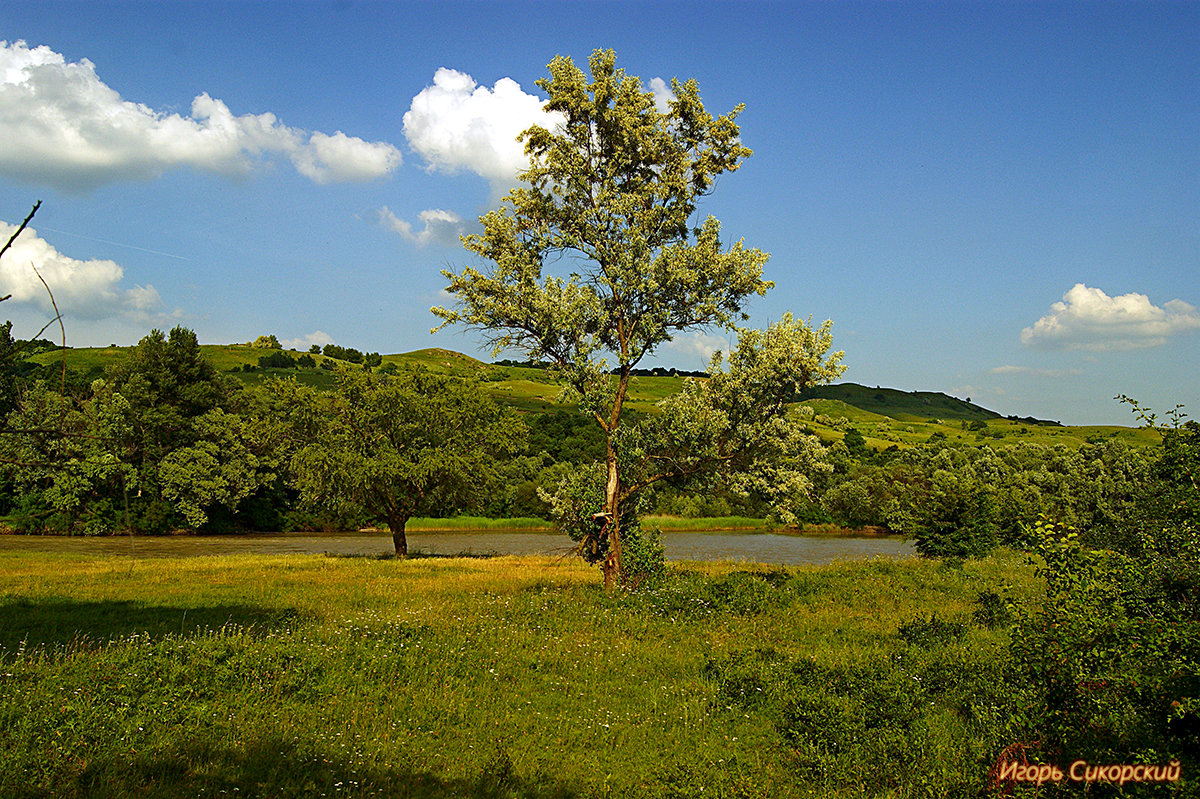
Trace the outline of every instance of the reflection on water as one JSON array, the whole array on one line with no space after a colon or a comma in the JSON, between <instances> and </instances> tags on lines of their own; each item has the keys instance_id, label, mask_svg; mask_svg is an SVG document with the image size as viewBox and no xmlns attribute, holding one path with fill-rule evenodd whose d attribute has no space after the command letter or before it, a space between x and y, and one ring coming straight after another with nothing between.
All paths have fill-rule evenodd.
<instances>
[{"instance_id":1,"label":"reflection on water","mask_svg":"<svg viewBox=\"0 0 1200 799\"><path fill-rule=\"evenodd\" d=\"M390 533L290 533L225 536L127 537L98 538L0 535L0 551L27 551L159 557L243 554L325 553L339 555L384 555L394 552ZM912 543L890 538L800 537L758 533L743 534L687 532L662 534L668 560L734 560L788 565L829 563L840 560L861 560L875 557L904 558L916 554ZM473 554L566 554L573 544L566 536L545 533L441 532L408 534L410 552L440 555Z\"/></svg>"}]
</instances>

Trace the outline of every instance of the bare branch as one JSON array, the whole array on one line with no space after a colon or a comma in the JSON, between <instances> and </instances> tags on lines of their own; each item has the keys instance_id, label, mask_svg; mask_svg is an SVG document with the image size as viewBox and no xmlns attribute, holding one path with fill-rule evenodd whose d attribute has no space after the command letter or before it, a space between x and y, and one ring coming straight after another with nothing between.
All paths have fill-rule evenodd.
<instances>
[{"instance_id":1,"label":"bare branch","mask_svg":"<svg viewBox=\"0 0 1200 799\"><path fill-rule=\"evenodd\" d=\"M0 258L9 249L20 234L26 227L40 207L42 201L38 200L34 205L29 213L16 230L0 250ZM0 299L0 301L8 299L12 295L10 294Z\"/></svg>"},{"instance_id":2,"label":"bare branch","mask_svg":"<svg viewBox=\"0 0 1200 799\"><path fill-rule=\"evenodd\" d=\"M66 395L65 381L66 375L66 343L65 326L63 325L61 313L58 308L51 289L31 261L31 267L45 288L49 296L53 308L56 314L54 320L58 321L60 327L61 337L62 371L62 395ZM48 325L49 327L50 322L42 328L43 332Z\"/></svg>"}]
</instances>

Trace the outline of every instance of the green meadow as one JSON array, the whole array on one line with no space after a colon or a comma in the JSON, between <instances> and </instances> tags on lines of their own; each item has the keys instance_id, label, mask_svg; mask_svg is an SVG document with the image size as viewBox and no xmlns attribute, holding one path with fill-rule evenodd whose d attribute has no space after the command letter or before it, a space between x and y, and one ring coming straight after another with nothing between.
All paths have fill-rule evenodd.
<instances>
[{"instance_id":1,"label":"green meadow","mask_svg":"<svg viewBox=\"0 0 1200 799\"><path fill-rule=\"evenodd\" d=\"M960 565L917 559L789 569L726 564L675 564L661 586L605 594L594 570L577 561L538 557L373 559L314 556L245 556L144 560L4 553L0 558L0 796L393 796L582 797L966 796L984 791L991 762L1006 745L1006 630L977 624L980 593L1006 592L1017 599L1034 591L1033 571L1023 556L1006 552Z\"/></svg>"}]
</instances>

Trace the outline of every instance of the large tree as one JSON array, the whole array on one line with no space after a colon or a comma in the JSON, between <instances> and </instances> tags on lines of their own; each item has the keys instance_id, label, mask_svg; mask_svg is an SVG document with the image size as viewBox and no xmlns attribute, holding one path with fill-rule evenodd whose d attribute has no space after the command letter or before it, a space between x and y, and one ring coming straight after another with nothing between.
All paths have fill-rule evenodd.
<instances>
[{"instance_id":1,"label":"large tree","mask_svg":"<svg viewBox=\"0 0 1200 799\"><path fill-rule=\"evenodd\" d=\"M719 175L737 169L751 151L742 144L735 119L741 108L715 118L704 109L696 82L672 81L673 98L664 112L638 79L617 68L613 51L595 51L589 59L590 78L567 57L556 57L549 65L550 77L537 82L548 94L549 127L533 126L522 135L531 165L500 208L481 218L483 233L464 238L465 246L490 265L445 272L458 305L432 310L445 324L460 323L484 332L497 354L504 349L519 349L535 360L550 359L561 380L576 390L605 435L603 506L596 518L604 524L604 566L606 586L622 579L622 505L632 497L624 488L619 444L631 371L659 346L685 330L735 327L747 299L773 286L761 277L768 255L741 243L724 246L716 218L695 219L697 200L711 192ZM819 368L808 376L825 376Z\"/></svg>"},{"instance_id":2,"label":"large tree","mask_svg":"<svg viewBox=\"0 0 1200 799\"><path fill-rule=\"evenodd\" d=\"M267 384L280 408L287 408L295 441L290 460L294 480L304 499L310 503L363 509L389 523L397 556L407 556L406 523L414 514L447 512L461 506L487 487L499 457L517 450L523 442L525 429L512 413L499 407L473 383L433 373L408 372L395 376L375 375L359 370L343 369L335 390L319 391L286 379Z\"/></svg>"}]
</instances>

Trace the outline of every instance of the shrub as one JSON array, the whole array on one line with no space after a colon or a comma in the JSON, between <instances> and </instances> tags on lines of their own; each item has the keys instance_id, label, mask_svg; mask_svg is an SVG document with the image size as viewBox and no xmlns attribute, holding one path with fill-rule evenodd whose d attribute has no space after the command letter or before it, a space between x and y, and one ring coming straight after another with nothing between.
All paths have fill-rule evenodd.
<instances>
[{"instance_id":1,"label":"shrub","mask_svg":"<svg viewBox=\"0 0 1200 799\"><path fill-rule=\"evenodd\" d=\"M992 591L979 592L977 599L977 607L972 613L972 618L974 622L988 629L994 629L1009 625L1013 621L1012 611L1004 598Z\"/></svg>"},{"instance_id":2,"label":"shrub","mask_svg":"<svg viewBox=\"0 0 1200 799\"><path fill-rule=\"evenodd\" d=\"M297 365L296 361L284 351L279 350L266 355L259 357L257 364L259 369L274 368L295 368Z\"/></svg>"},{"instance_id":3,"label":"shrub","mask_svg":"<svg viewBox=\"0 0 1200 799\"><path fill-rule=\"evenodd\" d=\"M899 493L897 503L889 518L889 527L913 537L918 552L925 557L973 558L986 556L998 544L992 498L987 488L967 472L956 473L937 468L929 477L916 480Z\"/></svg>"},{"instance_id":4,"label":"shrub","mask_svg":"<svg viewBox=\"0 0 1200 799\"><path fill-rule=\"evenodd\" d=\"M258 349L282 349L282 346L274 334L261 335L251 342L249 346Z\"/></svg>"},{"instance_id":5,"label":"shrub","mask_svg":"<svg viewBox=\"0 0 1200 799\"><path fill-rule=\"evenodd\" d=\"M1022 612L1012 639L1011 653L1031 692L1027 722L1029 738L1039 740L1047 758L1061 752L1094 763L1164 763L1200 749L1200 581L1200 538L1193 527L1183 543L1169 530L1142 529L1141 550L1133 553L1084 548L1077 532L1042 519L1031 535L1046 564L1038 572L1046 581L1045 601Z\"/></svg>"},{"instance_id":6,"label":"shrub","mask_svg":"<svg viewBox=\"0 0 1200 799\"><path fill-rule=\"evenodd\" d=\"M665 574L665 555L659 529L647 529L640 524L621 529L622 557L626 582L631 585L638 586L657 581Z\"/></svg>"}]
</instances>

